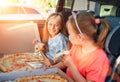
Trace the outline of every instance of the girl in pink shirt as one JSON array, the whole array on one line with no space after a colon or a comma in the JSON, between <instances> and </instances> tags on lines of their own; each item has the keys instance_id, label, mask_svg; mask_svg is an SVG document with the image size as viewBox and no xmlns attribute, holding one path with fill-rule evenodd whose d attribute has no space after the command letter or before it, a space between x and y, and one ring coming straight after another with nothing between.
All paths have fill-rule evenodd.
<instances>
[{"instance_id":1,"label":"girl in pink shirt","mask_svg":"<svg viewBox=\"0 0 120 82\"><path fill-rule=\"evenodd\" d=\"M108 69L109 71L110 62L107 56L107 55L104 50L103 51L105 39L109 31L109 24L103 19L98 19L94 17L91 13L83 12L82 13L76 12L72 12L72 16L70 16L67 22L67 26L69 35L69 39L72 44L72 46L69 52L69 55L64 55L61 62L60 63L53 66L54 67L58 67L62 69L62 68L67 67L67 72L66 70L67 75L71 77L75 82L105 82L105 79L107 75ZM99 29L98 24L101 23L103 27L102 28L100 33Z\"/></svg>"}]
</instances>

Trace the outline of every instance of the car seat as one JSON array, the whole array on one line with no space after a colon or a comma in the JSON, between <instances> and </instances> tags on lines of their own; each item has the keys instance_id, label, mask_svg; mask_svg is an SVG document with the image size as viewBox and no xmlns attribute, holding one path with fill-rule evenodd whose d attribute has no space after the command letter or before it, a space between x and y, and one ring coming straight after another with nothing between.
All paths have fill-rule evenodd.
<instances>
[{"instance_id":1,"label":"car seat","mask_svg":"<svg viewBox=\"0 0 120 82\"><path fill-rule=\"evenodd\" d=\"M106 51L111 62L111 71L109 71L108 76L109 77L107 77L105 82L120 82L120 41L119 43L120 39L120 17L110 16L105 17L106 20L108 20L111 26L111 30L107 37L105 44L105 51Z\"/></svg>"}]
</instances>

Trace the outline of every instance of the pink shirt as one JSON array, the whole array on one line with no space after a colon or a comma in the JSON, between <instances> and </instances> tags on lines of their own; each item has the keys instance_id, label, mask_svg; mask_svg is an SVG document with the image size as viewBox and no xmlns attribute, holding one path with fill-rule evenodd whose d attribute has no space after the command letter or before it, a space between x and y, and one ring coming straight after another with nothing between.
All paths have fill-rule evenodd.
<instances>
[{"instance_id":1,"label":"pink shirt","mask_svg":"<svg viewBox=\"0 0 120 82\"><path fill-rule=\"evenodd\" d=\"M110 63L105 52L103 52L105 51L101 49L97 49L93 52L89 54L82 55L81 52L81 47L79 46L73 46L71 49L70 54L78 70L82 76L93 81L98 82L105 82L105 80L107 73L109 69ZM73 79L72 75L69 70L68 68L67 71L67 75L68 75Z\"/></svg>"}]
</instances>

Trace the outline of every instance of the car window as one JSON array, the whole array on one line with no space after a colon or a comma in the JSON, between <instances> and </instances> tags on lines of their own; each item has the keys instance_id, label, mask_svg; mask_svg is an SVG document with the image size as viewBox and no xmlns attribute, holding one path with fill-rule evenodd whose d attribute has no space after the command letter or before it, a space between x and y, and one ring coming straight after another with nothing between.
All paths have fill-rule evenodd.
<instances>
[{"instance_id":1,"label":"car window","mask_svg":"<svg viewBox=\"0 0 120 82\"><path fill-rule=\"evenodd\" d=\"M18 6L5 6L1 8L0 7L0 12L1 16L3 14L39 14L39 12L33 8L26 7Z\"/></svg>"},{"instance_id":2,"label":"car window","mask_svg":"<svg viewBox=\"0 0 120 82\"><path fill-rule=\"evenodd\" d=\"M55 12L56 7L57 3L58 0L0 0L0 15L5 14L26 14L24 13L30 14L41 13L46 16L46 19L47 17L50 13ZM19 3L19 6L14 6L17 4L18 5ZM12 6L7 6L10 5ZM29 7L24 7L27 6ZM20 6L21 4L21 8ZM30 7L32 8L29 8Z\"/></svg>"},{"instance_id":3,"label":"car window","mask_svg":"<svg viewBox=\"0 0 120 82\"><path fill-rule=\"evenodd\" d=\"M65 0L64 9L67 9L72 10L74 2L74 0Z\"/></svg>"}]
</instances>

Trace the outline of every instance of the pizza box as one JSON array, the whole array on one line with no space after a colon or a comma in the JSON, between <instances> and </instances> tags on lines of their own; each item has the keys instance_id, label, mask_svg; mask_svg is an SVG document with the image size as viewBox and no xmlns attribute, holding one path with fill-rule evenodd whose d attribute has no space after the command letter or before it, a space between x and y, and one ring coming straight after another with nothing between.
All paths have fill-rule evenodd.
<instances>
[{"instance_id":1,"label":"pizza box","mask_svg":"<svg viewBox=\"0 0 120 82\"><path fill-rule=\"evenodd\" d=\"M55 73L59 75L64 77L65 78L70 82L74 82L71 78L67 76L64 72L57 68L52 68L45 70L43 69L39 69L27 71L20 71L14 72L4 73L0 73L0 82L4 82L9 80L10 81L14 80L14 79L26 76L35 75L40 75L47 74L51 74Z\"/></svg>"}]
</instances>

